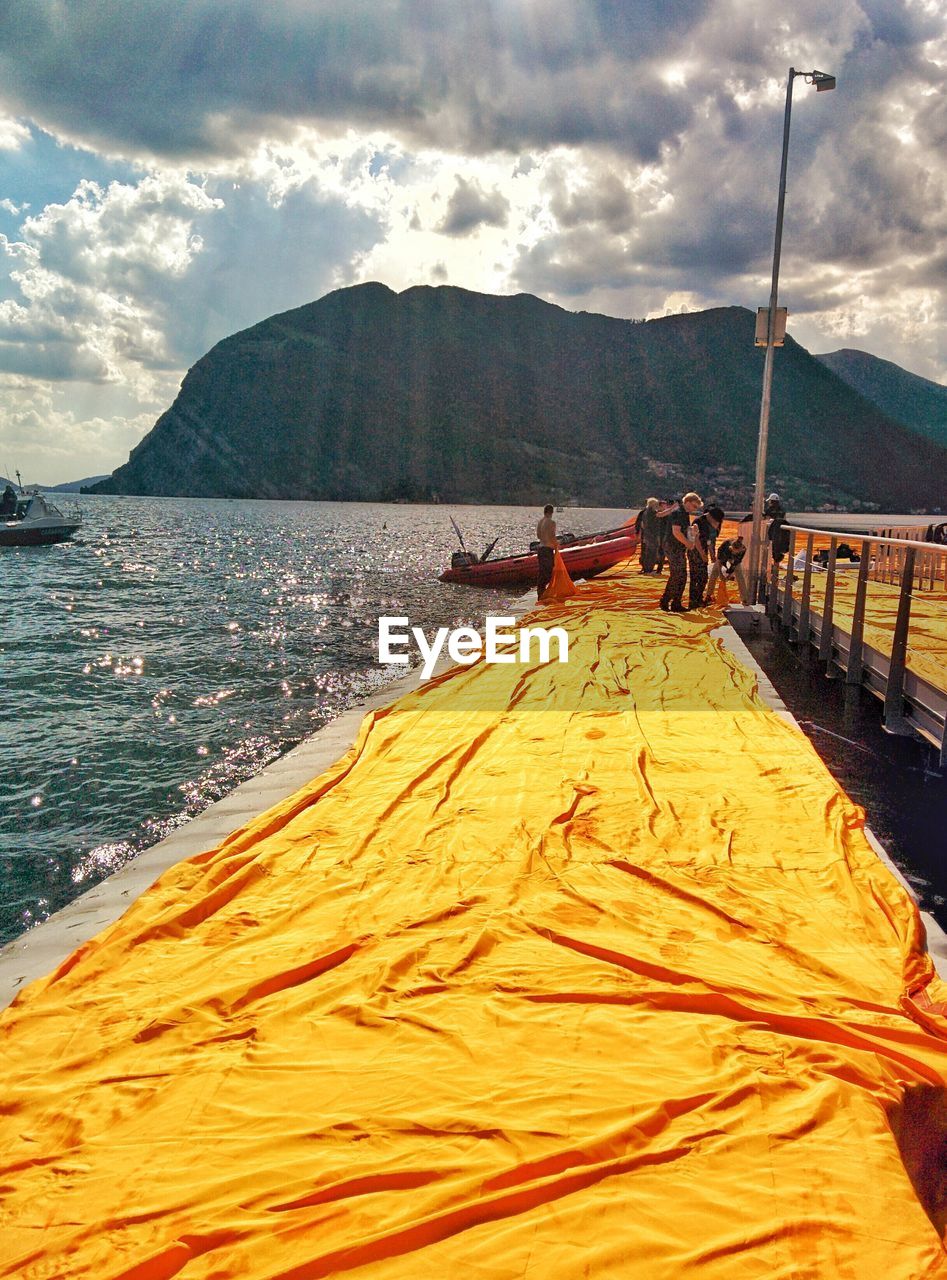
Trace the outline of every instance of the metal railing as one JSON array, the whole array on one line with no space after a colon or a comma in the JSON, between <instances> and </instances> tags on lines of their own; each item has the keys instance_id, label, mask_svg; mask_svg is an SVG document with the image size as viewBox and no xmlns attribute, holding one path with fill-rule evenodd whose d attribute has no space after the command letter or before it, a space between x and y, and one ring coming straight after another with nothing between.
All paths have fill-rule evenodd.
<instances>
[{"instance_id":1,"label":"metal railing","mask_svg":"<svg viewBox=\"0 0 947 1280\"><path fill-rule=\"evenodd\" d=\"M907 550L904 543L921 544L914 568L916 590L947 589L947 557L943 554L946 548L929 543L925 539L926 529L918 526L889 526L875 531L879 538L886 540L879 545L871 576L873 580L891 583L901 581Z\"/></svg>"},{"instance_id":2,"label":"metal railing","mask_svg":"<svg viewBox=\"0 0 947 1280\"><path fill-rule=\"evenodd\" d=\"M884 728L891 733L921 735L938 749L941 765L947 765L947 663L941 689L906 667L913 594L919 590L933 590L937 583L947 583L947 547L922 542L917 536L903 538L882 533L853 534L786 524L790 544L784 561L777 565L768 555L764 571L766 612L798 641L806 658L814 650L830 676L844 675L846 684L864 685L884 702ZM886 653L866 644L864 637L869 580L900 586L897 613L890 650ZM853 573L858 565L852 616L847 632L837 624L835 604L838 572ZM814 559L815 538L830 540L825 570L826 583L820 611L813 607L812 580L814 571L823 572ZM844 541L858 551L859 560L849 560L850 569L843 571L838 568L838 548ZM805 540L801 578L795 563L797 547ZM947 600L943 608L947 621Z\"/></svg>"}]
</instances>

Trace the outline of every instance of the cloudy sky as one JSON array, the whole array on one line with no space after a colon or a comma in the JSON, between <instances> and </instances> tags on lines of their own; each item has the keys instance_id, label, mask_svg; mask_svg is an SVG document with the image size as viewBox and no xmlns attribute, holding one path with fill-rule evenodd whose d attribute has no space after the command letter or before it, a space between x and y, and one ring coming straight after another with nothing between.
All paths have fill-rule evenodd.
<instances>
[{"instance_id":1,"label":"cloudy sky","mask_svg":"<svg viewBox=\"0 0 947 1280\"><path fill-rule=\"evenodd\" d=\"M790 332L813 352L856 346L941 382L947 380L947 188L943 158L947 153L947 0L798 0L786 7L745 0L218 0L17 0L0 8L0 471L52 483L112 471L173 399L186 368L223 336L341 286L378 279L395 289L443 282L495 293L531 292L567 308L636 318L725 304L765 305L768 296L785 86L789 66L830 71L839 79L833 94L795 83L780 302L791 310Z\"/></svg>"}]
</instances>

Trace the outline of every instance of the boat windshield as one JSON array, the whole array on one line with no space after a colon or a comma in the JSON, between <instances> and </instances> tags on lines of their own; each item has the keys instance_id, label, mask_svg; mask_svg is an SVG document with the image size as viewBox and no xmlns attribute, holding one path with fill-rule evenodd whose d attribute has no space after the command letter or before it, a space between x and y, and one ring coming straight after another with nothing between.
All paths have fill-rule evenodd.
<instances>
[{"instance_id":1,"label":"boat windshield","mask_svg":"<svg viewBox=\"0 0 947 1280\"><path fill-rule=\"evenodd\" d=\"M18 518L25 518L38 519L62 514L52 503L48 502L42 494L32 494L23 502L18 504Z\"/></svg>"}]
</instances>

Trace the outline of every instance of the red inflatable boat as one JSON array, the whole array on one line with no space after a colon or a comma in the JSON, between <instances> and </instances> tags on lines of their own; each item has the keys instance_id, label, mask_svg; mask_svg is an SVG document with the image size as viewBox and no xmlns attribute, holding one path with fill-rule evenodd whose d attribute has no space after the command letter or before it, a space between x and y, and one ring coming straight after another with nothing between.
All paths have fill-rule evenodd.
<instances>
[{"instance_id":1,"label":"red inflatable boat","mask_svg":"<svg viewBox=\"0 0 947 1280\"><path fill-rule=\"evenodd\" d=\"M572 579L590 578L630 556L637 545L638 539L630 527L587 536L561 548L562 558ZM504 587L512 585L535 586L538 580L538 559L535 551L482 563L457 563L463 556L457 555L451 568L440 575L440 581L487 587Z\"/></svg>"}]
</instances>

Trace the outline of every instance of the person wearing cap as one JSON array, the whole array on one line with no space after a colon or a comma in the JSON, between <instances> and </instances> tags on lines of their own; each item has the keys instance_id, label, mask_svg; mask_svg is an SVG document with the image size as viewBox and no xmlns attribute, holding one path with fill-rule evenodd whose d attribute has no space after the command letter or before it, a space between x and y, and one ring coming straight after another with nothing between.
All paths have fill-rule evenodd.
<instances>
[{"instance_id":1,"label":"person wearing cap","mask_svg":"<svg viewBox=\"0 0 947 1280\"><path fill-rule=\"evenodd\" d=\"M773 562L778 565L785 556L789 546L789 534L784 527L787 516L786 512L777 493L772 493L767 497L762 516L771 520L766 535L771 545L771 554Z\"/></svg>"},{"instance_id":2,"label":"person wearing cap","mask_svg":"<svg viewBox=\"0 0 947 1280\"><path fill-rule=\"evenodd\" d=\"M774 563L779 564L788 550L789 534L783 527L788 516L778 493L772 492L766 499L761 518L770 522L766 532L766 538L771 544L771 553ZM754 517L751 511L737 522L741 525L751 523Z\"/></svg>"}]
</instances>

